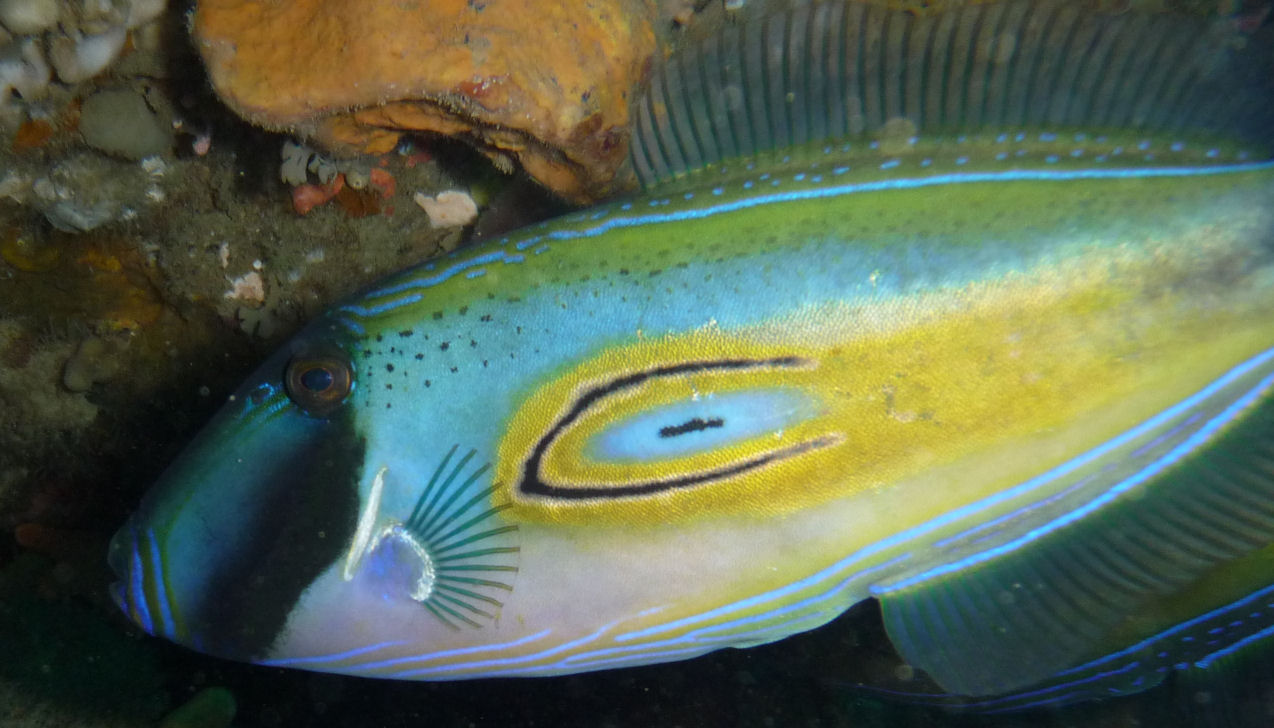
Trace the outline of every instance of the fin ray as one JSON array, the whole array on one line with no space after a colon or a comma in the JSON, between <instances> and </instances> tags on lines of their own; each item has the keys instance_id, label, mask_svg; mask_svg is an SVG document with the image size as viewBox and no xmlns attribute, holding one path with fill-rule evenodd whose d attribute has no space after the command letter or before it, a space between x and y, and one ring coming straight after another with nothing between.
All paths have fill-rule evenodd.
<instances>
[{"instance_id":1,"label":"fin ray","mask_svg":"<svg viewBox=\"0 0 1274 728\"><path fill-rule=\"evenodd\" d=\"M1230 42L1241 39L1234 28L1172 13L1099 12L1065 0L1005 0L964 5L916 15L860 0L807 0L781 12L736 25L679 50L657 68L647 92L637 104L631 163L646 187L726 161L813 143L859 138L890 130L904 119L919 134L957 134L996 131L1080 129L1215 136L1267 137L1271 108L1238 91L1254 84L1235 71L1261 63Z\"/></svg>"},{"instance_id":2,"label":"fin ray","mask_svg":"<svg viewBox=\"0 0 1274 728\"><path fill-rule=\"evenodd\" d=\"M1106 636L1119 632L1127 618L1164 599L1183 594L1191 585L1228 563L1267 548L1274 540L1274 479L1258 477L1266 459L1274 455L1274 356L1266 356L1256 369L1194 401L1192 409L1159 421L1159 429L1144 431L1145 444L1130 441L1124 449L1110 449L1094 466L1102 476L1093 482L1087 499L1118 488L1121 494L1087 515L1026 543L1010 534L1020 527L1039 531L1035 514L1021 524L999 523L1007 532L991 538L977 528L974 542L951 541L956 564L876 587L887 630L903 656L952 693L983 696L1017 692L1102 653Z\"/></svg>"}]
</instances>

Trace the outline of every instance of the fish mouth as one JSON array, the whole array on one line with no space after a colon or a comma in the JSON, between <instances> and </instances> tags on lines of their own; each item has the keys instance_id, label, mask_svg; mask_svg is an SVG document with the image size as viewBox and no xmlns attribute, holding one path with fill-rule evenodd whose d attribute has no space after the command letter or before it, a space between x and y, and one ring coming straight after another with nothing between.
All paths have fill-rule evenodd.
<instances>
[{"instance_id":1,"label":"fish mouth","mask_svg":"<svg viewBox=\"0 0 1274 728\"><path fill-rule=\"evenodd\" d=\"M158 543L152 530L140 528L131 517L128 522L115 534L110 543L107 556L108 563L118 580L112 583L109 588L112 599L120 610L134 623L150 635L174 638L176 629L169 594L164 585L163 572L164 567Z\"/></svg>"}]
</instances>

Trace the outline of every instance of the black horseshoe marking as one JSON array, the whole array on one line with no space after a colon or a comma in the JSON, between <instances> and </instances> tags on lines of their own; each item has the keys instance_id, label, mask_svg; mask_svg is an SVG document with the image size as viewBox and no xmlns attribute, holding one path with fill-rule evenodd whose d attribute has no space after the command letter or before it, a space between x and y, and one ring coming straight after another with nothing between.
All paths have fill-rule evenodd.
<instances>
[{"instance_id":1,"label":"black horseshoe marking","mask_svg":"<svg viewBox=\"0 0 1274 728\"><path fill-rule=\"evenodd\" d=\"M719 417L711 418L707 420L697 417L695 417L681 424L674 426L668 426L660 428L658 433L661 438L670 438L694 432L699 432L711 429L720 428L724 427L724 419Z\"/></svg>"},{"instance_id":2,"label":"black horseshoe marking","mask_svg":"<svg viewBox=\"0 0 1274 728\"><path fill-rule=\"evenodd\" d=\"M606 396L637 386L649 379L700 372L770 368L798 368L808 366L810 361L797 357L779 357L759 360L739 359L693 362L659 367L618 378L585 391L566 414L538 441L524 464L517 491L529 495L576 500L592 498L612 499L641 496L688 487L733 476L816 449L835 444L840 438L828 436L793 445L738 463L714 470L669 479L648 481L622 486L589 485L578 487L564 487L545 482L540 476L541 463L549 446L590 407ZM714 426L710 420L701 426L690 423L674 428L663 428L673 435Z\"/></svg>"}]
</instances>

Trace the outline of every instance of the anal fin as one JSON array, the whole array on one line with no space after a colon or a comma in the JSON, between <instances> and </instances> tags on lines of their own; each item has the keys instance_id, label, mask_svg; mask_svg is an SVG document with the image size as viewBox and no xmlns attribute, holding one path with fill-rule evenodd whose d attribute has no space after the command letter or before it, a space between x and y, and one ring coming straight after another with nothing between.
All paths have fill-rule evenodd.
<instances>
[{"instance_id":1,"label":"anal fin","mask_svg":"<svg viewBox=\"0 0 1274 728\"><path fill-rule=\"evenodd\" d=\"M1240 377L1192 397L1176 415L1142 434L1151 442L1110 448L1089 465L1096 474L1083 481L1083 500L1060 500L1046 508L1025 507L1019 524L1007 518L994 533L974 529L953 547L957 559L876 587L887 631L902 655L952 694L975 696L1017 693L1173 629L1218 606L1216 599L1236 599L1205 580L1233 562L1257 555L1274 543L1274 356L1268 352ZM1208 653L1190 639L1164 648L1154 668L1204 660ZM1164 603L1191 597L1197 610L1148 624L1138 618ZM1111 678L1148 686L1163 677L1144 660ZM1274 571L1247 570L1242 586L1249 595L1274 585ZM1234 641L1252 636L1238 629Z\"/></svg>"}]
</instances>

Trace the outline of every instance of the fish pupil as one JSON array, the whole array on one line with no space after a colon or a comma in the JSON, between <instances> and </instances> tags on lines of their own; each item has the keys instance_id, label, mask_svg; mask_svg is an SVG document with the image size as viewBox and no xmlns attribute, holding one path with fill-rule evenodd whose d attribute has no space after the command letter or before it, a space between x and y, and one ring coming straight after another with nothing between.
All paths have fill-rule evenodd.
<instances>
[{"instance_id":1,"label":"fish pupil","mask_svg":"<svg viewBox=\"0 0 1274 728\"><path fill-rule=\"evenodd\" d=\"M300 382L304 388L312 392L321 393L331 388L334 382L334 378L331 371L322 367L313 367L301 373Z\"/></svg>"}]
</instances>

